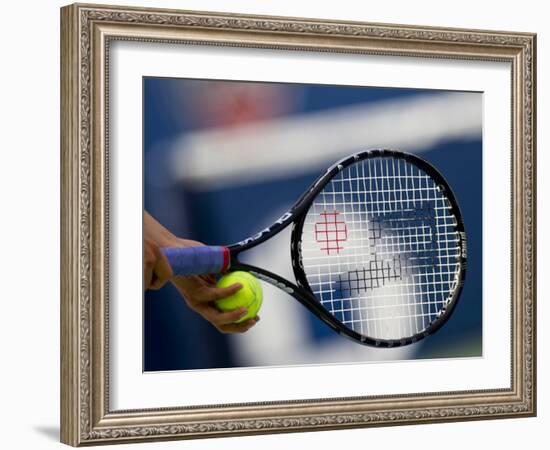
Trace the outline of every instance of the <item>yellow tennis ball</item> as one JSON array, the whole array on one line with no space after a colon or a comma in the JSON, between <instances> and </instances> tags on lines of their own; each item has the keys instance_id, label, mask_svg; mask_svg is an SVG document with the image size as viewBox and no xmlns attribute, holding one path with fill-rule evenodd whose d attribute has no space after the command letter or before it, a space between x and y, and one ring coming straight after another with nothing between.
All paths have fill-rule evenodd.
<instances>
[{"instance_id":1,"label":"yellow tennis ball","mask_svg":"<svg viewBox=\"0 0 550 450\"><path fill-rule=\"evenodd\" d=\"M228 297L216 301L216 306L222 311L231 311L243 307L249 311L246 314L233 323L240 323L256 316L262 304L263 296L262 288L260 282L250 273L242 271L236 271L223 276L217 281L217 286L221 288L229 286L239 282L242 286L236 293Z\"/></svg>"}]
</instances>

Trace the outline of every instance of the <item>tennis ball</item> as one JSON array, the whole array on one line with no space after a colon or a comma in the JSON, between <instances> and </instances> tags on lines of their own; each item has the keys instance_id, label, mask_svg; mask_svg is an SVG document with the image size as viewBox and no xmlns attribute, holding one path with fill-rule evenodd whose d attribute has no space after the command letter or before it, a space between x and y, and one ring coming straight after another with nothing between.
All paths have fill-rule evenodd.
<instances>
[{"instance_id":1,"label":"tennis ball","mask_svg":"<svg viewBox=\"0 0 550 450\"><path fill-rule=\"evenodd\" d=\"M250 273L242 271L235 271L221 277L217 283L217 287L227 287L238 282L243 286L236 293L228 297L222 299L215 302L217 307L222 311L231 311L243 307L249 311L246 314L233 323L240 323L256 316L261 306L263 298L263 294L261 285L257 279Z\"/></svg>"}]
</instances>

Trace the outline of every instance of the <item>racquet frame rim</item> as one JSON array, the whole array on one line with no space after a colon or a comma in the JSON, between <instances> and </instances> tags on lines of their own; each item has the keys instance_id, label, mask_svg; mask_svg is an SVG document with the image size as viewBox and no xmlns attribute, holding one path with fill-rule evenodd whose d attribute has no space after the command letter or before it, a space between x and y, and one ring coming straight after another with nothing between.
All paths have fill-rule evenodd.
<instances>
[{"instance_id":1,"label":"racquet frame rim","mask_svg":"<svg viewBox=\"0 0 550 450\"><path fill-rule=\"evenodd\" d=\"M426 160L414 154L390 149L373 149L359 152L351 155L337 162L316 180L295 206L297 213L294 219L291 236L291 256L293 270L298 286L306 291L311 293L317 303L325 308L313 293L303 267L301 251L301 238L305 219L311 205L319 192L339 173L344 169L359 161L375 158L394 157L405 160L427 173L442 190L442 194L447 198L451 206L451 213L456 219L456 230L459 240L459 248L457 286L453 291L447 304L442 310L441 314L428 325L426 329L409 337L394 339L385 339L362 335L348 327L331 314L341 334L344 334L364 344L376 347L393 347L402 346L414 343L436 332L448 321L455 309L461 294L466 274L466 243L465 230L463 218L455 196L447 181L439 171Z\"/></svg>"}]
</instances>

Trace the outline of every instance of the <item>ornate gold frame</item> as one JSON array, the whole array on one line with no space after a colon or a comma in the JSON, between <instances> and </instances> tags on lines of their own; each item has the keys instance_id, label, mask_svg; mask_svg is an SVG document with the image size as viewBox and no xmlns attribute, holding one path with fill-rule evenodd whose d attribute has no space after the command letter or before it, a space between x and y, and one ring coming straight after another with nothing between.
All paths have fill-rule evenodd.
<instances>
[{"instance_id":1,"label":"ornate gold frame","mask_svg":"<svg viewBox=\"0 0 550 450\"><path fill-rule=\"evenodd\" d=\"M61 387L61 441L74 446L127 442L284 432L511 417L532 416L536 414L536 358L535 311L536 286L535 135L536 38L535 34L334 21L74 4L61 9ZM111 40L128 40L208 44L212 45L409 56L429 58L456 58L466 60L493 60L510 62L512 69L512 186L512 384L510 389L380 397L260 403L251 404L133 411L110 411L108 392L108 304L105 291L108 284L107 259L108 157L107 65Z\"/></svg>"}]
</instances>

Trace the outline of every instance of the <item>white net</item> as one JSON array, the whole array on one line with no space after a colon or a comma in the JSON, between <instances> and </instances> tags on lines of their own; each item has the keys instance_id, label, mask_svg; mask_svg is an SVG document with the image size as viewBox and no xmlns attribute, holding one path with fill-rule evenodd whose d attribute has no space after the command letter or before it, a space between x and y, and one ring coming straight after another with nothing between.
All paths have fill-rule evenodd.
<instances>
[{"instance_id":1,"label":"white net","mask_svg":"<svg viewBox=\"0 0 550 450\"><path fill-rule=\"evenodd\" d=\"M310 207L303 226L301 248L303 269L312 291L325 308L347 327L362 335L377 339L403 339L422 332L438 317L448 304L458 283L460 268L460 239L450 202L436 183L426 172L405 159L382 156L358 161L340 171L320 192Z\"/></svg>"}]
</instances>

